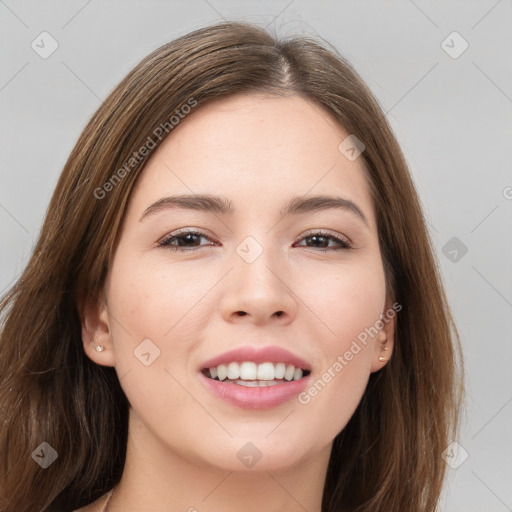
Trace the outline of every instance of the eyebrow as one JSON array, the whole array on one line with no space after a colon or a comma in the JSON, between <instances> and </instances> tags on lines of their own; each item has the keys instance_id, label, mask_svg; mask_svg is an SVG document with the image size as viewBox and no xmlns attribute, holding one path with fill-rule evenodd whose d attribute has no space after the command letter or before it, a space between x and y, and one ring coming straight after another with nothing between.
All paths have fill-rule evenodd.
<instances>
[{"instance_id":1,"label":"eyebrow","mask_svg":"<svg viewBox=\"0 0 512 512\"><path fill-rule=\"evenodd\" d=\"M172 208L179 208L228 215L234 214L235 210L231 202L228 198L206 194L191 194L189 195L176 195L162 198L149 206L144 212L139 220L139 222L151 215L160 211ZM319 196L298 196L291 199L279 213L283 217L288 215L308 213L315 211L322 211L334 209L340 209L354 214L358 217L368 226L368 220L360 208L351 200L337 196L317 195Z\"/></svg>"}]
</instances>

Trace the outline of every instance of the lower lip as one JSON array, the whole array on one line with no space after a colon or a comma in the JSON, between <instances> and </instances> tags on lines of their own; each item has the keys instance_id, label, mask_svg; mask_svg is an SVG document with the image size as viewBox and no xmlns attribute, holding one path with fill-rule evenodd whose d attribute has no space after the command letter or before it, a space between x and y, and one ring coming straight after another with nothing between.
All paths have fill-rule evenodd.
<instances>
[{"instance_id":1,"label":"lower lip","mask_svg":"<svg viewBox=\"0 0 512 512\"><path fill-rule=\"evenodd\" d=\"M257 387L249 387L228 382L223 382L209 378L200 372L200 378L209 390L222 400L238 407L246 409L266 409L278 406L290 400L304 390L310 380L311 374L296 381L292 381L269 386Z\"/></svg>"}]
</instances>

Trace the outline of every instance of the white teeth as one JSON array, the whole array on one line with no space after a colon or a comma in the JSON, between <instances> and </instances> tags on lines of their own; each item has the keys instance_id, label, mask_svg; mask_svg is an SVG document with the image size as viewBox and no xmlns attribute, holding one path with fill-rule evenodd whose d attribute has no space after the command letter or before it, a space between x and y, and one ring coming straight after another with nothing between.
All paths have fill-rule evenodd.
<instances>
[{"instance_id":1,"label":"white teeth","mask_svg":"<svg viewBox=\"0 0 512 512\"><path fill-rule=\"evenodd\" d=\"M287 381L298 380L302 378L304 373L302 369L290 364L266 362L258 364L250 361L243 362L231 362L228 364L221 364L216 367L208 368L211 379L218 378L221 382L226 379L252 387L265 385L261 383L267 382L271 385L278 383L277 381L284 379Z\"/></svg>"},{"instance_id":2,"label":"white teeth","mask_svg":"<svg viewBox=\"0 0 512 512\"><path fill-rule=\"evenodd\" d=\"M284 378L289 381L290 381L293 379L295 372L295 367L292 365L288 365L285 372Z\"/></svg>"},{"instance_id":3,"label":"white teeth","mask_svg":"<svg viewBox=\"0 0 512 512\"><path fill-rule=\"evenodd\" d=\"M274 380L275 376L274 364L270 362L266 362L258 365L257 379L260 380L265 380L269 381Z\"/></svg>"},{"instance_id":4,"label":"white teeth","mask_svg":"<svg viewBox=\"0 0 512 512\"><path fill-rule=\"evenodd\" d=\"M227 371L227 377L232 380L237 379L240 377L239 368L239 366L237 362L233 362L228 364Z\"/></svg>"},{"instance_id":5,"label":"white teeth","mask_svg":"<svg viewBox=\"0 0 512 512\"><path fill-rule=\"evenodd\" d=\"M250 387L265 387L275 385L279 383L275 381L259 381L257 380L247 381L239 379L235 381L235 383L243 386Z\"/></svg>"},{"instance_id":6,"label":"white teeth","mask_svg":"<svg viewBox=\"0 0 512 512\"><path fill-rule=\"evenodd\" d=\"M277 363L275 366L275 378L278 379L283 379L285 374L286 369L286 365L283 363Z\"/></svg>"},{"instance_id":7,"label":"white teeth","mask_svg":"<svg viewBox=\"0 0 512 512\"><path fill-rule=\"evenodd\" d=\"M244 362L240 364L240 379L249 380L253 380L257 379L258 373L258 365L253 362Z\"/></svg>"},{"instance_id":8,"label":"white teeth","mask_svg":"<svg viewBox=\"0 0 512 512\"><path fill-rule=\"evenodd\" d=\"M220 381L224 380L227 376L227 368L226 366L221 364L217 368L218 375L217 375Z\"/></svg>"}]
</instances>

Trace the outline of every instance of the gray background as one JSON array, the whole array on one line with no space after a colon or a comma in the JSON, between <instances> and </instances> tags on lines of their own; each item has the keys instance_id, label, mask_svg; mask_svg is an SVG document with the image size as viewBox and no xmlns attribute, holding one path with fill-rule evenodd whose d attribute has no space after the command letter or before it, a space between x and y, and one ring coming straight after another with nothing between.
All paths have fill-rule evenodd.
<instances>
[{"instance_id":1,"label":"gray background","mask_svg":"<svg viewBox=\"0 0 512 512\"><path fill-rule=\"evenodd\" d=\"M0 291L4 292L20 273L27 262L59 173L81 130L108 93L141 58L161 44L190 31L225 18L250 21L276 29L280 35L305 34L322 36L351 61L379 99L403 148L424 205L448 293L463 341L468 383L467 410L460 443L470 456L461 464L460 454L453 460L441 510L447 512L470 511L503 512L512 509L512 350L510 340L512 328L512 273L510 267L512 252L512 177L510 173L512 130L512 4L510 0L430 2L418 0L385 1L281 1L239 2L222 0L164 1L0 1L0 235ZM31 48L32 42L49 50L51 41L38 36L45 30L58 42L58 49L45 60ZM459 55L466 40L470 47Z\"/></svg>"}]
</instances>

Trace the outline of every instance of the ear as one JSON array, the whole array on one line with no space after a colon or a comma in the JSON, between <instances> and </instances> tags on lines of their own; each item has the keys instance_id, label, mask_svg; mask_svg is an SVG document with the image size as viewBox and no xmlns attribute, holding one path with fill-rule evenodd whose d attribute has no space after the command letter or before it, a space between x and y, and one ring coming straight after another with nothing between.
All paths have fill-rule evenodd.
<instances>
[{"instance_id":1,"label":"ear","mask_svg":"<svg viewBox=\"0 0 512 512\"><path fill-rule=\"evenodd\" d=\"M396 313L401 310L401 305L396 302L394 303L389 299L387 299L380 321L376 322L376 326L379 330L379 332L374 338L373 351L371 365L371 372L375 372L383 368L389 361L393 352L394 342L395 323Z\"/></svg>"},{"instance_id":2,"label":"ear","mask_svg":"<svg viewBox=\"0 0 512 512\"><path fill-rule=\"evenodd\" d=\"M81 324L81 331L84 350L88 357L94 362L100 365L107 366L115 366L115 360L111 332L109 315L105 298L102 291L97 294L86 294L81 300L78 307ZM98 347L103 347L103 350L98 350Z\"/></svg>"}]
</instances>

